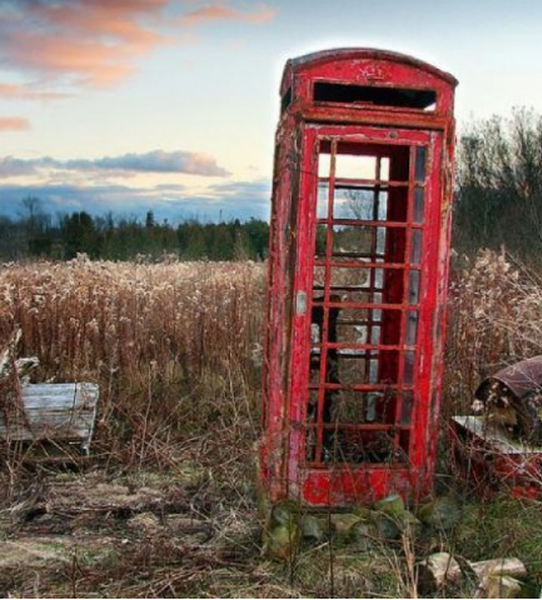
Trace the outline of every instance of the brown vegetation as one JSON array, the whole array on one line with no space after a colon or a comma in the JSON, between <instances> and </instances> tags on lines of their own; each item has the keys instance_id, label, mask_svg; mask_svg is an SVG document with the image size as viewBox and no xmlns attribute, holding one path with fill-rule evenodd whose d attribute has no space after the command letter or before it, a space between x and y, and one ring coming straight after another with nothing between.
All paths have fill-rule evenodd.
<instances>
[{"instance_id":1,"label":"brown vegetation","mask_svg":"<svg viewBox=\"0 0 542 600\"><path fill-rule=\"evenodd\" d=\"M350 545L320 543L303 550L288 566L262 559L257 524L253 442L257 439L265 265L249 263L163 263L153 265L88 261L82 258L66 263L7 264L0 268L0 343L6 341L19 326L23 333L18 354L40 358L36 380L85 380L98 382L102 393L92 459L85 473L52 475L45 470L29 473L23 469L21 455L4 449L2 476L4 502L0 506L1 551L12 552L15 539L18 551L34 558L3 564L0 592L13 595L195 596L414 596L414 562L445 546L470 560L516 555L525 562L532 582L542 583L542 567L535 551L542 539L540 507L510 500L482 506L465 502L463 525L448 537L408 539L389 545L376 540L362 550ZM496 254L483 251L474 263L456 264L451 288L444 416L467 410L480 378L508 361L542 352L542 281ZM475 589L449 589L442 592L460 597Z\"/></svg>"}]
</instances>

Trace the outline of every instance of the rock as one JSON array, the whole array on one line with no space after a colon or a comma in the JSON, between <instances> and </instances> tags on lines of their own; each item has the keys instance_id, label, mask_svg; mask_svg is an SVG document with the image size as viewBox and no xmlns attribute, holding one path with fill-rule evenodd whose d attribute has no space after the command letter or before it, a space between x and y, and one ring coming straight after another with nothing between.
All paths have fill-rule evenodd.
<instances>
[{"instance_id":1,"label":"rock","mask_svg":"<svg viewBox=\"0 0 542 600\"><path fill-rule=\"evenodd\" d=\"M512 598L519 597L522 591L520 582L516 578L521 578L526 577L527 573L525 565L517 558L505 558L493 559L469 563L479 580L478 589L476 593L476 598Z\"/></svg>"},{"instance_id":2,"label":"rock","mask_svg":"<svg viewBox=\"0 0 542 600\"><path fill-rule=\"evenodd\" d=\"M400 495L396 494L392 494L382 499L375 504L375 508L376 510L394 518L400 518L405 511L405 505L403 499Z\"/></svg>"},{"instance_id":3,"label":"rock","mask_svg":"<svg viewBox=\"0 0 542 600\"><path fill-rule=\"evenodd\" d=\"M459 564L456 559L448 553L444 552L439 552L431 555L425 560L418 565L418 583L419 591L423 594L432 594L448 583L457 583L462 577L462 571Z\"/></svg>"},{"instance_id":4,"label":"rock","mask_svg":"<svg viewBox=\"0 0 542 600\"><path fill-rule=\"evenodd\" d=\"M384 540L393 540L398 538L401 534L402 528L398 521L385 513L374 511L372 515L372 520L376 527L379 537Z\"/></svg>"},{"instance_id":5,"label":"rock","mask_svg":"<svg viewBox=\"0 0 542 600\"><path fill-rule=\"evenodd\" d=\"M327 518L319 518L305 513L301 519L301 529L303 537L319 541L325 538L328 529Z\"/></svg>"},{"instance_id":6,"label":"rock","mask_svg":"<svg viewBox=\"0 0 542 600\"><path fill-rule=\"evenodd\" d=\"M503 558L493 559L469 563L471 567L479 579L482 579L487 576L492 575L498 575L516 577L526 577L527 571L525 566L522 561L514 557L509 558Z\"/></svg>"},{"instance_id":7,"label":"rock","mask_svg":"<svg viewBox=\"0 0 542 600\"><path fill-rule=\"evenodd\" d=\"M299 524L300 518L300 507L294 500L284 499L273 505L270 517L272 526L276 524L286 524L294 522Z\"/></svg>"},{"instance_id":8,"label":"rock","mask_svg":"<svg viewBox=\"0 0 542 600\"><path fill-rule=\"evenodd\" d=\"M409 511L405 510L402 516L401 515L400 525L403 532L410 532L411 535L416 536L420 534L423 527L421 522L414 514Z\"/></svg>"},{"instance_id":9,"label":"rock","mask_svg":"<svg viewBox=\"0 0 542 600\"><path fill-rule=\"evenodd\" d=\"M398 537L401 532L409 531L414 534L418 533L421 526L420 521L410 512L406 508L403 498L398 494L392 494L381 500L375 504L376 513L381 516L373 517L379 528L381 535L386 539L394 539Z\"/></svg>"},{"instance_id":10,"label":"rock","mask_svg":"<svg viewBox=\"0 0 542 600\"><path fill-rule=\"evenodd\" d=\"M365 520L367 520L371 519L372 514L372 510L366 506L362 505L357 505L359 506L355 506L352 510L352 513L360 517Z\"/></svg>"},{"instance_id":11,"label":"rock","mask_svg":"<svg viewBox=\"0 0 542 600\"><path fill-rule=\"evenodd\" d=\"M367 551L371 549L379 539L379 533L375 524L370 521L361 520L352 527L352 535L356 543L359 550L363 551Z\"/></svg>"},{"instance_id":12,"label":"rock","mask_svg":"<svg viewBox=\"0 0 542 600\"><path fill-rule=\"evenodd\" d=\"M453 528L459 523L461 516L461 509L455 500L448 496L441 496L432 501L425 504L419 507L417 515L420 520L425 524L440 530L448 530Z\"/></svg>"},{"instance_id":13,"label":"rock","mask_svg":"<svg viewBox=\"0 0 542 600\"><path fill-rule=\"evenodd\" d=\"M301 534L301 529L297 523L292 522L284 524L280 524L269 530L264 533L265 538L264 543L264 554L271 558L290 561L295 557L298 551Z\"/></svg>"},{"instance_id":14,"label":"rock","mask_svg":"<svg viewBox=\"0 0 542 600\"><path fill-rule=\"evenodd\" d=\"M516 598L520 597L522 590L520 581L510 576L496 575L491 575L482 581L481 581L474 598Z\"/></svg>"},{"instance_id":15,"label":"rock","mask_svg":"<svg viewBox=\"0 0 542 600\"><path fill-rule=\"evenodd\" d=\"M335 513L330 515L330 519L331 523L336 534L341 537L349 536L352 531L353 527L363 519L359 516L352 513Z\"/></svg>"}]
</instances>

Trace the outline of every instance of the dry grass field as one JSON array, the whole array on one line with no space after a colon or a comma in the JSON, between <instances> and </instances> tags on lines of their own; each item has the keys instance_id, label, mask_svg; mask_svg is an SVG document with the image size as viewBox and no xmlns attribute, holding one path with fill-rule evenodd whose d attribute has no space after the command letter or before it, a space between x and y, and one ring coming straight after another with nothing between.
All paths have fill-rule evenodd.
<instances>
[{"instance_id":1,"label":"dry grass field","mask_svg":"<svg viewBox=\"0 0 542 600\"><path fill-rule=\"evenodd\" d=\"M258 431L265 265L252 263L166 262L155 264L92 262L83 257L67 263L16 263L0 265L0 343L4 344L18 327L23 331L18 355L39 357L40 365L33 377L36 381L93 381L100 385L99 409L91 458L75 470L28 463L33 447L1 447L0 560L0 593L5 596L68 597L170 596L229 597L328 597L413 597L416 593L412 564L435 549L451 548L470 560L516 555L527 564L531 590L542 586L542 508L539 501L521 502L504 496L483 501L475 500L442 459L439 466L439 485L451 489L461 501L465 517L455 532L361 549L338 542L303 547L295 563L282 565L261 555L253 450ZM466 411L480 378L508 361L542 352L542 279L493 253L483 252L474 264L457 260L451 286L443 418ZM476 591L468 586L443 590L444 594L460 597Z\"/></svg>"}]
</instances>

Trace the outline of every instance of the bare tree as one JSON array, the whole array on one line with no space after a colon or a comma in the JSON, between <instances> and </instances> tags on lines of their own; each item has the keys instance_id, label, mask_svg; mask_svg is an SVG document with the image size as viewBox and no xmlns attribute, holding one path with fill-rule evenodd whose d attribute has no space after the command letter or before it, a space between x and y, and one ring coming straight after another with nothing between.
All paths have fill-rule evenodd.
<instances>
[{"instance_id":1,"label":"bare tree","mask_svg":"<svg viewBox=\"0 0 542 600\"><path fill-rule=\"evenodd\" d=\"M458 184L455 207L455 244L459 250L470 252L482 247L497 248L504 244L508 249L528 259L534 260L542 253L542 117L525 109L516 109L510 119L495 117L472 125L467 133L461 137L459 145L457 179Z\"/></svg>"}]
</instances>

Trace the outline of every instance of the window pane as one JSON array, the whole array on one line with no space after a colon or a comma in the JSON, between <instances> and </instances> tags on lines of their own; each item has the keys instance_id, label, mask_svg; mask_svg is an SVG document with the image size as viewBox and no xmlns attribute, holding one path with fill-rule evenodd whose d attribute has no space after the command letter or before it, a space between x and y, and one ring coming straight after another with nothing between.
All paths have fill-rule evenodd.
<instances>
[{"instance_id":1,"label":"window pane","mask_svg":"<svg viewBox=\"0 0 542 600\"><path fill-rule=\"evenodd\" d=\"M416 152L415 171L415 178L416 182L424 182L426 173L426 169L427 147L418 147Z\"/></svg>"},{"instance_id":2,"label":"window pane","mask_svg":"<svg viewBox=\"0 0 542 600\"><path fill-rule=\"evenodd\" d=\"M412 217L413 222L418 224L423 223L424 215L424 188L416 187L414 191L414 196L413 219Z\"/></svg>"}]
</instances>

